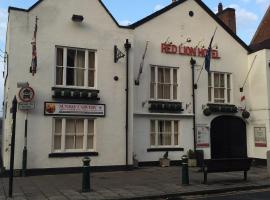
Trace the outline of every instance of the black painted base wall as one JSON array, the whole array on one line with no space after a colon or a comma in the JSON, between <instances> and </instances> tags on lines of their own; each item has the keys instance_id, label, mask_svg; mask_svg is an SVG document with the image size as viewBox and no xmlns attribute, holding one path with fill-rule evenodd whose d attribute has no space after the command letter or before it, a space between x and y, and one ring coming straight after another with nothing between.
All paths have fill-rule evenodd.
<instances>
[{"instance_id":1,"label":"black painted base wall","mask_svg":"<svg viewBox=\"0 0 270 200\"><path fill-rule=\"evenodd\" d=\"M267 166L267 159L263 159L253 158L252 166Z\"/></svg>"},{"instance_id":2,"label":"black painted base wall","mask_svg":"<svg viewBox=\"0 0 270 200\"><path fill-rule=\"evenodd\" d=\"M35 169L28 169L26 174L28 175L26 176L33 176L48 175L65 174L78 173L82 173L82 167L72 167L70 168L55 168ZM91 172L95 173L96 172L103 172L122 171L127 171L135 169L132 164L128 166L122 165L120 166L97 166L91 167ZM159 162L157 161L152 161L150 162L140 162L139 165L141 167L145 167L150 166L148 167L155 166L159 166ZM179 166L181 165L181 161L171 161L171 166ZM3 171L5 172L0 173L0 177L7 177L9 174L9 170ZM20 170L15 170L14 176L18 176L17 177L22 175L22 171Z\"/></svg>"}]
</instances>

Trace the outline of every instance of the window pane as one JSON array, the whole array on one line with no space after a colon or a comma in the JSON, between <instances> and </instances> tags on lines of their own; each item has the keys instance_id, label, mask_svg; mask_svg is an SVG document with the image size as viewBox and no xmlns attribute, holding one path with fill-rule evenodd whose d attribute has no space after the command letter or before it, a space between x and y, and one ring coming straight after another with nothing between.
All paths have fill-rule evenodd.
<instances>
[{"instance_id":1,"label":"window pane","mask_svg":"<svg viewBox=\"0 0 270 200\"><path fill-rule=\"evenodd\" d=\"M74 136L72 136L66 135L65 142L65 149L75 149L74 144Z\"/></svg>"},{"instance_id":2,"label":"window pane","mask_svg":"<svg viewBox=\"0 0 270 200\"><path fill-rule=\"evenodd\" d=\"M158 84L158 92L157 90L158 94L158 98L160 99L164 99L163 98L164 89L162 84Z\"/></svg>"},{"instance_id":3,"label":"window pane","mask_svg":"<svg viewBox=\"0 0 270 200\"><path fill-rule=\"evenodd\" d=\"M224 74L220 74L220 87L225 87L225 83Z\"/></svg>"},{"instance_id":4,"label":"window pane","mask_svg":"<svg viewBox=\"0 0 270 200\"><path fill-rule=\"evenodd\" d=\"M76 66L75 65L75 59L76 51L74 50L68 49L67 52L67 66L72 67Z\"/></svg>"},{"instance_id":5,"label":"window pane","mask_svg":"<svg viewBox=\"0 0 270 200\"><path fill-rule=\"evenodd\" d=\"M63 67L56 67L56 85L63 85Z\"/></svg>"},{"instance_id":6,"label":"window pane","mask_svg":"<svg viewBox=\"0 0 270 200\"><path fill-rule=\"evenodd\" d=\"M174 121L174 132L177 133L178 133L178 129L179 129L178 125L178 121Z\"/></svg>"},{"instance_id":7,"label":"window pane","mask_svg":"<svg viewBox=\"0 0 270 200\"><path fill-rule=\"evenodd\" d=\"M83 135L84 133L84 119L77 119L76 122L76 135Z\"/></svg>"},{"instance_id":8,"label":"window pane","mask_svg":"<svg viewBox=\"0 0 270 200\"><path fill-rule=\"evenodd\" d=\"M89 135L87 138L87 149L94 149L94 136L93 135Z\"/></svg>"},{"instance_id":9,"label":"window pane","mask_svg":"<svg viewBox=\"0 0 270 200\"><path fill-rule=\"evenodd\" d=\"M55 135L54 138L54 149L56 150L60 150L61 148L61 135Z\"/></svg>"},{"instance_id":10,"label":"window pane","mask_svg":"<svg viewBox=\"0 0 270 200\"><path fill-rule=\"evenodd\" d=\"M150 125L151 123L151 132L154 133L155 133L155 120L151 120Z\"/></svg>"},{"instance_id":11,"label":"window pane","mask_svg":"<svg viewBox=\"0 0 270 200\"><path fill-rule=\"evenodd\" d=\"M76 74L75 72L75 86L84 86L84 69L79 68L75 70Z\"/></svg>"},{"instance_id":12,"label":"window pane","mask_svg":"<svg viewBox=\"0 0 270 200\"><path fill-rule=\"evenodd\" d=\"M174 134L174 145L179 145L179 141L178 143L179 139L178 134Z\"/></svg>"},{"instance_id":13,"label":"window pane","mask_svg":"<svg viewBox=\"0 0 270 200\"><path fill-rule=\"evenodd\" d=\"M219 89L220 97L222 99L226 98L225 97L225 93L224 95L225 91L224 89Z\"/></svg>"},{"instance_id":14,"label":"window pane","mask_svg":"<svg viewBox=\"0 0 270 200\"><path fill-rule=\"evenodd\" d=\"M164 145L164 140L163 136L164 130L164 121L158 121L158 128L159 132L158 137L158 145Z\"/></svg>"},{"instance_id":15,"label":"window pane","mask_svg":"<svg viewBox=\"0 0 270 200\"><path fill-rule=\"evenodd\" d=\"M173 69L173 83L176 84L177 84L177 69Z\"/></svg>"},{"instance_id":16,"label":"window pane","mask_svg":"<svg viewBox=\"0 0 270 200\"><path fill-rule=\"evenodd\" d=\"M155 98L155 94L154 96L155 92L155 85L156 84L152 83L150 85L150 98Z\"/></svg>"},{"instance_id":17,"label":"window pane","mask_svg":"<svg viewBox=\"0 0 270 200\"><path fill-rule=\"evenodd\" d=\"M165 121L165 131L167 134L171 134L171 121Z\"/></svg>"},{"instance_id":18,"label":"window pane","mask_svg":"<svg viewBox=\"0 0 270 200\"><path fill-rule=\"evenodd\" d=\"M56 65L59 66L63 66L63 48L57 48L57 60L56 58L57 62Z\"/></svg>"},{"instance_id":19,"label":"window pane","mask_svg":"<svg viewBox=\"0 0 270 200\"><path fill-rule=\"evenodd\" d=\"M90 120L89 118L88 123L88 129L87 144L87 149L94 149L94 120Z\"/></svg>"},{"instance_id":20,"label":"window pane","mask_svg":"<svg viewBox=\"0 0 270 200\"><path fill-rule=\"evenodd\" d=\"M94 132L94 120L88 120L88 134L93 134Z\"/></svg>"},{"instance_id":21,"label":"window pane","mask_svg":"<svg viewBox=\"0 0 270 200\"><path fill-rule=\"evenodd\" d=\"M93 52L89 52L89 69L95 69L95 53Z\"/></svg>"},{"instance_id":22,"label":"window pane","mask_svg":"<svg viewBox=\"0 0 270 200\"><path fill-rule=\"evenodd\" d=\"M158 68L158 82L160 83L164 83L164 72L163 68Z\"/></svg>"},{"instance_id":23,"label":"window pane","mask_svg":"<svg viewBox=\"0 0 270 200\"><path fill-rule=\"evenodd\" d=\"M66 75L66 85L70 85L73 86L74 84L74 68L67 68Z\"/></svg>"},{"instance_id":24,"label":"window pane","mask_svg":"<svg viewBox=\"0 0 270 200\"><path fill-rule=\"evenodd\" d=\"M208 74L208 85L209 87L212 86L212 81L211 74Z\"/></svg>"},{"instance_id":25,"label":"window pane","mask_svg":"<svg viewBox=\"0 0 270 200\"><path fill-rule=\"evenodd\" d=\"M88 73L88 86L90 87L94 87L94 86L95 78L94 80L95 71L93 70L89 70Z\"/></svg>"},{"instance_id":26,"label":"window pane","mask_svg":"<svg viewBox=\"0 0 270 200\"><path fill-rule=\"evenodd\" d=\"M174 100L177 99L177 87L178 89L177 85L174 85L173 88L173 98Z\"/></svg>"},{"instance_id":27,"label":"window pane","mask_svg":"<svg viewBox=\"0 0 270 200\"><path fill-rule=\"evenodd\" d=\"M163 99L170 99L170 94L171 94L170 90L170 86L172 85L169 84L165 84L164 87L164 94Z\"/></svg>"},{"instance_id":28,"label":"window pane","mask_svg":"<svg viewBox=\"0 0 270 200\"><path fill-rule=\"evenodd\" d=\"M75 127L75 120L73 119L66 119L66 133L70 135L75 135L76 130Z\"/></svg>"},{"instance_id":29,"label":"window pane","mask_svg":"<svg viewBox=\"0 0 270 200\"><path fill-rule=\"evenodd\" d=\"M170 69L164 69L165 73L165 81L163 82L167 83L170 83Z\"/></svg>"},{"instance_id":30,"label":"window pane","mask_svg":"<svg viewBox=\"0 0 270 200\"><path fill-rule=\"evenodd\" d=\"M208 89L208 101L211 102L212 96L212 88L210 86Z\"/></svg>"},{"instance_id":31,"label":"window pane","mask_svg":"<svg viewBox=\"0 0 270 200\"><path fill-rule=\"evenodd\" d=\"M55 119L55 129L54 133L61 134L62 132L62 119Z\"/></svg>"},{"instance_id":32,"label":"window pane","mask_svg":"<svg viewBox=\"0 0 270 200\"><path fill-rule=\"evenodd\" d=\"M80 136L77 135L75 139L76 139L75 142L75 149L83 149L83 136L80 135Z\"/></svg>"},{"instance_id":33,"label":"window pane","mask_svg":"<svg viewBox=\"0 0 270 200\"><path fill-rule=\"evenodd\" d=\"M214 87L219 87L219 74L215 73L214 76Z\"/></svg>"},{"instance_id":34,"label":"window pane","mask_svg":"<svg viewBox=\"0 0 270 200\"><path fill-rule=\"evenodd\" d=\"M227 88L230 89L231 87L231 86L230 73L229 75L228 73L227 78Z\"/></svg>"},{"instance_id":35,"label":"window pane","mask_svg":"<svg viewBox=\"0 0 270 200\"><path fill-rule=\"evenodd\" d=\"M155 67L151 67L151 82L155 82Z\"/></svg>"},{"instance_id":36,"label":"window pane","mask_svg":"<svg viewBox=\"0 0 270 200\"><path fill-rule=\"evenodd\" d=\"M76 63L76 67L81 68L85 68L85 51L77 51Z\"/></svg>"},{"instance_id":37,"label":"window pane","mask_svg":"<svg viewBox=\"0 0 270 200\"><path fill-rule=\"evenodd\" d=\"M178 130L179 132L178 128L179 130L178 125L178 121L174 121L174 145L179 145L179 141L178 143L179 138L178 136L179 134Z\"/></svg>"},{"instance_id":38,"label":"window pane","mask_svg":"<svg viewBox=\"0 0 270 200\"><path fill-rule=\"evenodd\" d=\"M214 92L214 96L215 100L217 98L219 98L219 89L216 89L215 87Z\"/></svg>"},{"instance_id":39,"label":"window pane","mask_svg":"<svg viewBox=\"0 0 270 200\"><path fill-rule=\"evenodd\" d=\"M227 91L227 100L229 104L230 102L230 94L231 90L229 88Z\"/></svg>"}]
</instances>

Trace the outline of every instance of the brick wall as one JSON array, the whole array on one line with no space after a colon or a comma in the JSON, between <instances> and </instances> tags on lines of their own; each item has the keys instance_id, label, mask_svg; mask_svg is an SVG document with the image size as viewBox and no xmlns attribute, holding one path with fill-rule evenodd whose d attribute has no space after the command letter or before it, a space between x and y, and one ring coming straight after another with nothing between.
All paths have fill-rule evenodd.
<instances>
[{"instance_id":1,"label":"brick wall","mask_svg":"<svg viewBox=\"0 0 270 200\"><path fill-rule=\"evenodd\" d=\"M222 9L217 13L217 17L223 21L235 34L236 32L236 22L235 9L231 8L229 8L222 10Z\"/></svg>"}]
</instances>

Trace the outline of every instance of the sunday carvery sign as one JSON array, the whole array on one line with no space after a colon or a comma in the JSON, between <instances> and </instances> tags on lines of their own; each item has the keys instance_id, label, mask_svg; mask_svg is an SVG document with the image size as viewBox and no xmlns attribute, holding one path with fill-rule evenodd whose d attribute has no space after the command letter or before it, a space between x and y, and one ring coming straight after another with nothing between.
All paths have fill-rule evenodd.
<instances>
[{"instance_id":1,"label":"sunday carvery sign","mask_svg":"<svg viewBox=\"0 0 270 200\"><path fill-rule=\"evenodd\" d=\"M47 115L53 115L51 116L59 115L64 116L62 115L73 116L98 116L102 117L105 116L105 105L103 104L77 104L67 103L49 102L45 102L44 109L44 114Z\"/></svg>"},{"instance_id":2,"label":"sunday carvery sign","mask_svg":"<svg viewBox=\"0 0 270 200\"><path fill-rule=\"evenodd\" d=\"M205 57L207 52L207 49L203 48L192 47L180 45L170 44L166 43L162 43L161 46L161 53L170 54L180 55L198 57ZM220 58L218 50L216 50L212 49L212 58L215 59L220 59Z\"/></svg>"}]
</instances>

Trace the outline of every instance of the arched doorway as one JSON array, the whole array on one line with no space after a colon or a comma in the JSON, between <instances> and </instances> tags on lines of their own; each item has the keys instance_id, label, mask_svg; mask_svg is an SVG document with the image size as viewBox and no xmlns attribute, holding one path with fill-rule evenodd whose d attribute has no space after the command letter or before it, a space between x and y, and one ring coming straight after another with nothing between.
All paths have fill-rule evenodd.
<instances>
[{"instance_id":1,"label":"arched doorway","mask_svg":"<svg viewBox=\"0 0 270 200\"><path fill-rule=\"evenodd\" d=\"M247 147L246 128L246 124L241 118L233 116L222 116L215 118L211 123L210 137L211 137L211 159L226 158L243 158L247 157Z\"/></svg>"}]
</instances>

